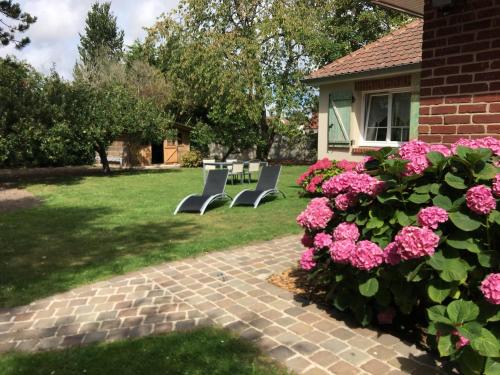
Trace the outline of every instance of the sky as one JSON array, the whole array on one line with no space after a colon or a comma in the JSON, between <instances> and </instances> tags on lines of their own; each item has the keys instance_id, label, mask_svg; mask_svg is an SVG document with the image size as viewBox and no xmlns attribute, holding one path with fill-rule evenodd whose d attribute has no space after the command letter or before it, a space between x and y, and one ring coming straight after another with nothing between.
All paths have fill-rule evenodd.
<instances>
[{"instance_id":1,"label":"sky","mask_svg":"<svg viewBox=\"0 0 500 375\"><path fill-rule=\"evenodd\" d=\"M0 56L14 55L20 59L25 60L43 73L48 73L54 64L57 72L67 79L71 79L73 68L78 56L79 33L83 33L86 15L92 4L96 0L17 0L23 10L38 18L37 22L31 26L28 31L20 35L30 37L31 43L21 50L16 50L12 44L6 47L0 47ZM144 27L153 25L157 17L176 7L180 0L112 0L111 10L117 18L118 27L125 31L124 45L130 45L136 38L143 39L145 35Z\"/></svg>"}]
</instances>

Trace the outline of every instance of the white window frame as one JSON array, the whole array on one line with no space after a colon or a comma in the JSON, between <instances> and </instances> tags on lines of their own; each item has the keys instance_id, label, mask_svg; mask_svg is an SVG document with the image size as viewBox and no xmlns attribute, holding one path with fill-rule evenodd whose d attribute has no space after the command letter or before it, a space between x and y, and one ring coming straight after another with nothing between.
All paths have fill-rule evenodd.
<instances>
[{"instance_id":1,"label":"white window frame","mask_svg":"<svg viewBox=\"0 0 500 375\"><path fill-rule=\"evenodd\" d=\"M360 146L388 147L398 147L405 142L390 141L391 134L392 122L392 113L393 95L399 93L408 93L412 95L411 88L405 86L404 88L387 90L382 91L378 90L370 91L366 91L362 93L362 129L360 137ZM389 95L388 108L388 117L386 141L366 141L367 124L370 104L368 100L368 96L386 96ZM410 102L410 123L411 121L411 100Z\"/></svg>"}]
</instances>

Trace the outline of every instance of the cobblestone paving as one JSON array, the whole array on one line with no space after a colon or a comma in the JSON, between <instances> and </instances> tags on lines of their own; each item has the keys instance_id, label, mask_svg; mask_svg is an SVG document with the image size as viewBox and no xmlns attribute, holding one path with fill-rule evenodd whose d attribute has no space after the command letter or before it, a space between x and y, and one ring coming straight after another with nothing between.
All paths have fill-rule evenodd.
<instances>
[{"instance_id":1,"label":"cobblestone paving","mask_svg":"<svg viewBox=\"0 0 500 375\"><path fill-rule=\"evenodd\" d=\"M249 340L253 341L269 354L299 374L391 374L441 374L430 356L393 336L368 329L350 326L342 320L338 320L314 305L306 305L294 299L292 294L266 282L266 277L295 265L301 250L297 237L293 236L242 248L209 254L190 259L163 264L83 287L20 307L0 310L0 353L13 350L28 351L55 349L101 341L108 341L188 329L206 325L218 325L232 330Z\"/></svg>"}]
</instances>

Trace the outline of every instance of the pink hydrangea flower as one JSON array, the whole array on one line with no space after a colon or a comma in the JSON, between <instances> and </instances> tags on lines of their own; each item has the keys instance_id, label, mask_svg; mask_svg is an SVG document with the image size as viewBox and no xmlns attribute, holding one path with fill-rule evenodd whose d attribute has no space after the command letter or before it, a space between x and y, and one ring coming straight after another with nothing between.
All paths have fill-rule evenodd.
<instances>
[{"instance_id":1,"label":"pink hydrangea flower","mask_svg":"<svg viewBox=\"0 0 500 375\"><path fill-rule=\"evenodd\" d=\"M393 320L396 316L396 312L395 308L391 306L377 314L377 319L379 323L380 324L384 325L388 325L392 324Z\"/></svg>"},{"instance_id":2,"label":"pink hydrangea flower","mask_svg":"<svg viewBox=\"0 0 500 375\"><path fill-rule=\"evenodd\" d=\"M480 289L486 300L491 304L500 305L500 273L491 273L483 280L481 284Z\"/></svg>"},{"instance_id":3,"label":"pink hydrangea flower","mask_svg":"<svg viewBox=\"0 0 500 375\"><path fill-rule=\"evenodd\" d=\"M483 137L485 138L473 139L475 140L463 138L454 143L451 147L452 152L455 154L458 146L462 146L474 149L479 148L488 148L492 150L493 154L500 155L500 141L492 137Z\"/></svg>"},{"instance_id":4,"label":"pink hydrangea flower","mask_svg":"<svg viewBox=\"0 0 500 375\"><path fill-rule=\"evenodd\" d=\"M370 270L378 266L384 262L384 254L381 248L376 244L368 240L364 240L359 242L356 246L356 250L352 255L350 261L353 267L363 270Z\"/></svg>"},{"instance_id":5,"label":"pink hydrangea flower","mask_svg":"<svg viewBox=\"0 0 500 375\"><path fill-rule=\"evenodd\" d=\"M305 190L310 193L315 193L317 188L316 184L310 183L306 186Z\"/></svg>"},{"instance_id":6,"label":"pink hydrangea flower","mask_svg":"<svg viewBox=\"0 0 500 375\"><path fill-rule=\"evenodd\" d=\"M318 198L312 199L307 207L297 218L297 223L304 228L312 230L324 229L333 216L333 212L329 205L329 200L323 196L322 198Z\"/></svg>"},{"instance_id":7,"label":"pink hydrangea flower","mask_svg":"<svg viewBox=\"0 0 500 375\"><path fill-rule=\"evenodd\" d=\"M301 186L304 182L309 176L309 172L306 172L302 174L296 181L297 185Z\"/></svg>"},{"instance_id":8,"label":"pink hydrangea flower","mask_svg":"<svg viewBox=\"0 0 500 375\"><path fill-rule=\"evenodd\" d=\"M352 241L356 241L359 239L360 235L359 229L358 229L357 225L353 223L343 222L338 225L335 229L333 233L333 238L335 241L348 240Z\"/></svg>"},{"instance_id":9,"label":"pink hydrangea flower","mask_svg":"<svg viewBox=\"0 0 500 375\"><path fill-rule=\"evenodd\" d=\"M401 257L399 248L399 244L395 242L390 242L384 249L384 261L386 264L393 265L393 266L399 264L401 261Z\"/></svg>"},{"instance_id":10,"label":"pink hydrangea flower","mask_svg":"<svg viewBox=\"0 0 500 375\"><path fill-rule=\"evenodd\" d=\"M314 260L314 248L310 248L301 254L300 265L303 270L307 270L308 271L312 269L316 266L316 262Z\"/></svg>"},{"instance_id":11,"label":"pink hydrangea flower","mask_svg":"<svg viewBox=\"0 0 500 375\"><path fill-rule=\"evenodd\" d=\"M418 221L421 226L426 227L433 229L437 229L438 225L447 221L448 217L447 211L439 207L435 206L431 206L420 210L416 217Z\"/></svg>"},{"instance_id":12,"label":"pink hydrangea flower","mask_svg":"<svg viewBox=\"0 0 500 375\"><path fill-rule=\"evenodd\" d=\"M409 158L410 162L405 166L405 171L403 174L406 176L418 175L423 174L423 173L430 165L430 164L426 156L427 155L417 155L410 159Z\"/></svg>"},{"instance_id":13,"label":"pink hydrangea flower","mask_svg":"<svg viewBox=\"0 0 500 375\"><path fill-rule=\"evenodd\" d=\"M429 151L438 152L442 154L443 156L448 157L452 155L451 149L446 146L441 144L431 144L429 147Z\"/></svg>"},{"instance_id":14,"label":"pink hydrangea flower","mask_svg":"<svg viewBox=\"0 0 500 375\"><path fill-rule=\"evenodd\" d=\"M493 154L498 155L500 155L500 140L490 136L491 137L486 137L480 138L476 140L477 145L482 148L488 148L492 150Z\"/></svg>"},{"instance_id":15,"label":"pink hydrangea flower","mask_svg":"<svg viewBox=\"0 0 500 375\"><path fill-rule=\"evenodd\" d=\"M354 170L357 164L358 163L348 161L346 160L342 160L337 162L337 167L345 171L350 171Z\"/></svg>"},{"instance_id":16,"label":"pink hydrangea flower","mask_svg":"<svg viewBox=\"0 0 500 375\"><path fill-rule=\"evenodd\" d=\"M425 142L417 140L412 140L402 145L399 150L399 154L402 159L408 160L412 160L416 156L426 155L430 150L430 146Z\"/></svg>"},{"instance_id":17,"label":"pink hydrangea flower","mask_svg":"<svg viewBox=\"0 0 500 375\"><path fill-rule=\"evenodd\" d=\"M332 236L326 233L322 232L321 232L317 234L316 235L314 239L314 244L315 248L320 249L327 247L329 248L332 243L333 243Z\"/></svg>"},{"instance_id":18,"label":"pink hydrangea flower","mask_svg":"<svg viewBox=\"0 0 500 375\"><path fill-rule=\"evenodd\" d=\"M416 140L411 140L413 141L408 142L401 146L399 150L399 154L402 159L410 161L406 166L404 174L405 176L409 176L417 174L422 174L424 170L428 168L430 164L426 156L427 153L431 150L429 145L425 142Z\"/></svg>"},{"instance_id":19,"label":"pink hydrangea flower","mask_svg":"<svg viewBox=\"0 0 500 375\"><path fill-rule=\"evenodd\" d=\"M465 346L469 345L470 341L470 340L465 337L460 335L460 334L457 330L453 330L451 333L455 336L459 336L457 337L459 338L455 345L457 350L458 350L464 347Z\"/></svg>"},{"instance_id":20,"label":"pink hydrangea flower","mask_svg":"<svg viewBox=\"0 0 500 375\"><path fill-rule=\"evenodd\" d=\"M331 258L338 263L349 263L349 260L354 252L356 251L356 245L354 241L350 240L342 240L338 241L334 241L329 250Z\"/></svg>"},{"instance_id":21,"label":"pink hydrangea flower","mask_svg":"<svg viewBox=\"0 0 500 375\"><path fill-rule=\"evenodd\" d=\"M329 169L333 167L333 163L326 157L318 161L310 167L310 170L313 171L325 169Z\"/></svg>"},{"instance_id":22,"label":"pink hydrangea flower","mask_svg":"<svg viewBox=\"0 0 500 375\"><path fill-rule=\"evenodd\" d=\"M496 174L496 175L493 181L492 190L493 194L497 197L500 197L500 174Z\"/></svg>"},{"instance_id":23,"label":"pink hydrangea flower","mask_svg":"<svg viewBox=\"0 0 500 375\"><path fill-rule=\"evenodd\" d=\"M313 247L314 245L314 238L308 234L306 233L305 233L302 238L301 241L302 245L307 248Z\"/></svg>"},{"instance_id":24,"label":"pink hydrangea flower","mask_svg":"<svg viewBox=\"0 0 500 375\"><path fill-rule=\"evenodd\" d=\"M380 181L370 175L363 173L358 173L350 171L351 172L345 172L331 178L323 183L322 189L325 194L331 196L335 196L342 193L348 193L374 195L380 190Z\"/></svg>"},{"instance_id":25,"label":"pink hydrangea flower","mask_svg":"<svg viewBox=\"0 0 500 375\"><path fill-rule=\"evenodd\" d=\"M339 194L335 199L335 206L341 211L345 211L354 206L357 202L356 195L354 194L351 193L347 194Z\"/></svg>"},{"instance_id":26,"label":"pink hydrangea flower","mask_svg":"<svg viewBox=\"0 0 500 375\"><path fill-rule=\"evenodd\" d=\"M496 208L496 201L492 194L492 190L488 187L484 185L479 185L471 188L467 191L466 196L466 203L468 208L475 213L481 215L486 215Z\"/></svg>"},{"instance_id":27,"label":"pink hydrangea flower","mask_svg":"<svg viewBox=\"0 0 500 375\"><path fill-rule=\"evenodd\" d=\"M431 230L425 227L421 228L411 226L405 227L395 236L395 241L398 246L400 255L402 260L407 260L433 255L439 242L439 237Z\"/></svg>"}]
</instances>

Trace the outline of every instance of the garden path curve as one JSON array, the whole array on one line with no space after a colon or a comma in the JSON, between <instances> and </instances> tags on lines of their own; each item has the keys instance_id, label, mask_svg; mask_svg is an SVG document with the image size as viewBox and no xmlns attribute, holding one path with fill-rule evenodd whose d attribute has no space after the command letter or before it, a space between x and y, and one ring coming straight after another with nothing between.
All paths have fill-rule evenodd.
<instances>
[{"instance_id":1,"label":"garden path curve","mask_svg":"<svg viewBox=\"0 0 500 375\"><path fill-rule=\"evenodd\" d=\"M393 336L365 328L353 327L314 305L304 305L290 293L265 281L269 276L295 265L301 250L298 236L290 236L254 245L208 254L194 258L162 264L100 282L85 286L20 307L0 310L0 353L13 350L28 351L55 349L101 341L107 341L187 329L212 324L229 328L245 338L253 341L274 358L280 361L299 374L391 374L434 374L441 373L427 354Z\"/></svg>"}]
</instances>

